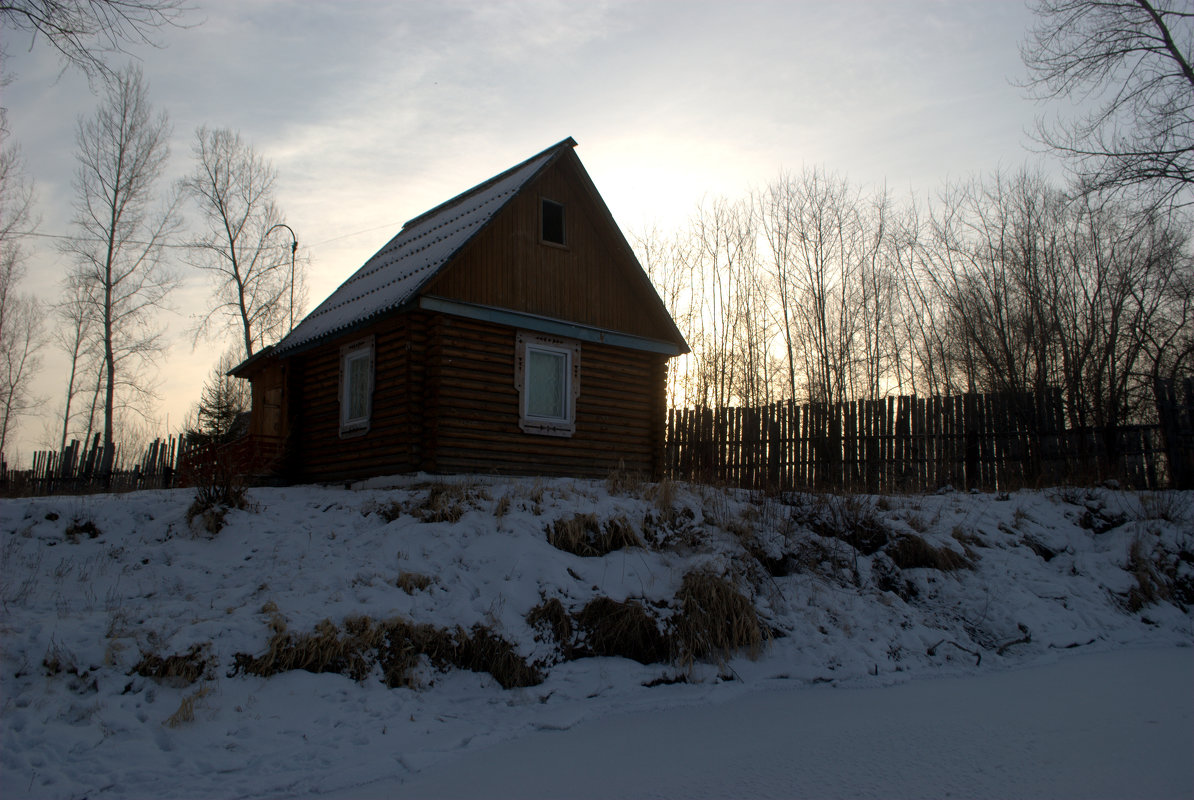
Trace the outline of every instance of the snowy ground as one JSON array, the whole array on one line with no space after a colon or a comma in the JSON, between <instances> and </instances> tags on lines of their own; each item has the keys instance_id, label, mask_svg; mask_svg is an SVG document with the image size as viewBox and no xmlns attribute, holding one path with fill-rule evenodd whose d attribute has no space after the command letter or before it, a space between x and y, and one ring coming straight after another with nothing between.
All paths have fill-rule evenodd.
<instances>
[{"instance_id":1,"label":"snowy ground","mask_svg":"<svg viewBox=\"0 0 1194 800\"><path fill-rule=\"evenodd\" d=\"M727 701L614 716L582 723L567 731L536 732L434 767L403 784L385 781L352 789L345 797L486 798L727 798L851 798L1189 798L1194 795L1194 650L1177 648L1076 655L1057 663L971 677L922 680L881 688L818 687L753 691Z\"/></svg>"},{"instance_id":2,"label":"snowy ground","mask_svg":"<svg viewBox=\"0 0 1194 800\"><path fill-rule=\"evenodd\" d=\"M341 489L308 486L251 490L252 508L231 511L215 536L186 519L191 491L0 501L0 792L5 797L179 797L565 795L683 796L697 791L682 775L733 775L746 764L759 780L731 793L773 796L1001 795L1191 796L1191 617L1194 583L1194 494L1064 489L996 495L768 498L710 489L560 480L434 479L414 476ZM767 635L760 654L672 650L670 664L581 655L598 641L578 623L566 642L526 616L554 599L576 622L595 597L627 602L655 618L664 633L681 627L686 574L714 575L750 600ZM264 677L244 668L285 651L277 637L334 645L360 616L504 642L532 679L505 690L490 673L441 668L429 655L415 655L399 689L385 686L381 661L357 661L359 678L295 669ZM588 513L603 530L632 531L643 544L587 558L553 547L547 531ZM151 666L197 662L200 674L153 678ZM800 775L762 765L812 752ZM551 782L573 763L584 780L573 786ZM942 781L890 782L910 770ZM909 747L918 753L925 772L909 764ZM1089 784L1049 782L1086 774ZM731 785L700 782L718 796ZM517 782L530 769L540 781Z\"/></svg>"}]
</instances>

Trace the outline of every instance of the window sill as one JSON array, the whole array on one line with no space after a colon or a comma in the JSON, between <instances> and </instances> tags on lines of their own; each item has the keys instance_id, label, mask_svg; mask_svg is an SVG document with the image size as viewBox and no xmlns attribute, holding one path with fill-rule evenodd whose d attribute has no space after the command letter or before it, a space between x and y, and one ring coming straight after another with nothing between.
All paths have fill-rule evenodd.
<instances>
[{"instance_id":1,"label":"window sill","mask_svg":"<svg viewBox=\"0 0 1194 800\"><path fill-rule=\"evenodd\" d=\"M369 422L357 423L350 426L341 426L339 433L339 438L345 439L362 437L368 433L370 429Z\"/></svg>"},{"instance_id":2,"label":"window sill","mask_svg":"<svg viewBox=\"0 0 1194 800\"><path fill-rule=\"evenodd\" d=\"M557 437L568 438L572 437L575 432L575 424L571 424L564 422L539 422L524 420L520 422L520 427L524 433L535 435L553 436Z\"/></svg>"}]
</instances>

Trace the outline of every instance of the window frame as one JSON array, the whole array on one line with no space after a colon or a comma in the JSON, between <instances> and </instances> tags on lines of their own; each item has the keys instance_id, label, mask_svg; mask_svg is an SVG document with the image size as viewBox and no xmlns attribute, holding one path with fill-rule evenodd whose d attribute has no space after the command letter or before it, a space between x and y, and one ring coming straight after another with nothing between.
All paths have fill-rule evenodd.
<instances>
[{"instance_id":1,"label":"window frame","mask_svg":"<svg viewBox=\"0 0 1194 800\"><path fill-rule=\"evenodd\" d=\"M539 212L539 223L540 241L543 245L567 249L568 245L566 209L564 203L540 195ZM555 241L546 237L547 217L546 210L549 205L559 209L559 225L560 241Z\"/></svg>"},{"instance_id":2,"label":"window frame","mask_svg":"<svg viewBox=\"0 0 1194 800\"><path fill-rule=\"evenodd\" d=\"M373 405L373 396L375 385L375 343L373 335L344 345L340 348L339 399L339 434L342 439L364 435L370 430ZM364 394L365 406L363 415L349 417L353 385L351 363L362 360L367 360L367 368L365 374L366 385Z\"/></svg>"},{"instance_id":3,"label":"window frame","mask_svg":"<svg viewBox=\"0 0 1194 800\"><path fill-rule=\"evenodd\" d=\"M576 401L580 393L580 341L519 331L516 336L515 385L519 396L519 427L524 432L530 434L564 437L571 437L576 431ZM534 352L541 352L563 357L563 396L565 415L561 417L547 417L529 413L532 397L532 388L527 379L529 354Z\"/></svg>"}]
</instances>

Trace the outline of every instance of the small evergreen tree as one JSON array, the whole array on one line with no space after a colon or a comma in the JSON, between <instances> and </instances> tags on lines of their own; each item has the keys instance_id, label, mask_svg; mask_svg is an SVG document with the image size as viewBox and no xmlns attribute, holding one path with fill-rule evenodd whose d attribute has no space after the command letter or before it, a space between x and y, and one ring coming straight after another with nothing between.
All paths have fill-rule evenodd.
<instances>
[{"instance_id":1,"label":"small evergreen tree","mask_svg":"<svg viewBox=\"0 0 1194 800\"><path fill-rule=\"evenodd\" d=\"M237 417L249 410L251 403L250 387L247 381L227 374L237 363L233 352L223 354L202 389L200 399L195 412L195 426L187 431L188 440L196 444L223 444L235 438Z\"/></svg>"}]
</instances>

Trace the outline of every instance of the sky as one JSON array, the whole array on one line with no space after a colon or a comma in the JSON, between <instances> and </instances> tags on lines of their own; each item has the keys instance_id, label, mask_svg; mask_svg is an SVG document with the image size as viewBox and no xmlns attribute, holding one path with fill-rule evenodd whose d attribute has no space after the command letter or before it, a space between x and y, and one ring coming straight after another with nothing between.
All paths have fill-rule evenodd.
<instances>
[{"instance_id":1,"label":"sky","mask_svg":"<svg viewBox=\"0 0 1194 800\"><path fill-rule=\"evenodd\" d=\"M559 0L504 2L301 2L297 0L199 1L183 28L164 30L157 47L130 46L130 56L142 65L154 106L169 113L173 126L172 153L162 187L189 171L194 130L202 125L235 129L278 169L278 203L309 259L310 308L319 303L414 216L568 136L626 235L679 228L703 199L740 197L787 171L822 166L866 187L885 184L897 195L932 195L947 181L1039 160L1028 134L1042 109L1017 84L1024 74L1018 48L1034 17L1018 0L854 0L842 3L645 0L582 3ZM69 234L76 122L94 113L98 99L78 70L64 70L54 50L6 29L3 105L35 186L40 238L30 238L26 290L53 303L69 264L47 236ZM220 353L235 340L203 340L194 348L188 331L212 297L206 278L175 264L184 282L162 320L172 345L159 373L158 433L177 432ZM47 349L36 392L45 399L46 418L24 420L7 458L28 461L65 389L66 360Z\"/></svg>"}]
</instances>

